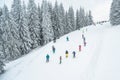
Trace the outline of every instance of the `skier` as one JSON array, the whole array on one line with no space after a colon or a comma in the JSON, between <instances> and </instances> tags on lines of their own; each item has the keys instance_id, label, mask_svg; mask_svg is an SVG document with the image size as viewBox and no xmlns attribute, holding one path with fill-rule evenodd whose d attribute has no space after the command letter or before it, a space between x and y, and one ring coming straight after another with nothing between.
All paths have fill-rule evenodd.
<instances>
[{"instance_id":1,"label":"skier","mask_svg":"<svg viewBox=\"0 0 120 80\"><path fill-rule=\"evenodd\" d=\"M68 58L68 51L66 49L66 53L64 54L66 54L66 58Z\"/></svg>"},{"instance_id":2,"label":"skier","mask_svg":"<svg viewBox=\"0 0 120 80\"><path fill-rule=\"evenodd\" d=\"M84 39L84 35L82 33L82 39Z\"/></svg>"},{"instance_id":3,"label":"skier","mask_svg":"<svg viewBox=\"0 0 120 80\"><path fill-rule=\"evenodd\" d=\"M47 53L46 58L46 62L49 62L49 59L50 57Z\"/></svg>"},{"instance_id":4,"label":"skier","mask_svg":"<svg viewBox=\"0 0 120 80\"><path fill-rule=\"evenodd\" d=\"M76 56L76 52L74 50L73 52L73 58L77 57Z\"/></svg>"},{"instance_id":5,"label":"skier","mask_svg":"<svg viewBox=\"0 0 120 80\"><path fill-rule=\"evenodd\" d=\"M56 43L56 37L54 37L53 42Z\"/></svg>"},{"instance_id":6,"label":"skier","mask_svg":"<svg viewBox=\"0 0 120 80\"><path fill-rule=\"evenodd\" d=\"M86 41L84 41L84 46L86 46Z\"/></svg>"},{"instance_id":7,"label":"skier","mask_svg":"<svg viewBox=\"0 0 120 80\"><path fill-rule=\"evenodd\" d=\"M81 45L79 45L79 53L81 50Z\"/></svg>"},{"instance_id":8,"label":"skier","mask_svg":"<svg viewBox=\"0 0 120 80\"><path fill-rule=\"evenodd\" d=\"M60 64L62 63L62 56L60 56L59 60L60 59L59 65Z\"/></svg>"},{"instance_id":9,"label":"skier","mask_svg":"<svg viewBox=\"0 0 120 80\"><path fill-rule=\"evenodd\" d=\"M67 35L66 40L69 41L69 37Z\"/></svg>"},{"instance_id":10,"label":"skier","mask_svg":"<svg viewBox=\"0 0 120 80\"><path fill-rule=\"evenodd\" d=\"M53 45L52 48L53 53L55 53L55 47Z\"/></svg>"},{"instance_id":11,"label":"skier","mask_svg":"<svg viewBox=\"0 0 120 80\"><path fill-rule=\"evenodd\" d=\"M83 41L85 47L86 45L86 40L84 36Z\"/></svg>"}]
</instances>

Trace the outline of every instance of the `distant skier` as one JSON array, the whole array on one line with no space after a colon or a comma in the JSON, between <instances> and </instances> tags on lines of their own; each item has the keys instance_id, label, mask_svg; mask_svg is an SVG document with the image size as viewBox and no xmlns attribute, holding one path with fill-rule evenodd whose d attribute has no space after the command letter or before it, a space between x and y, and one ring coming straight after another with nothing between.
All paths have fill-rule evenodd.
<instances>
[{"instance_id":1,"label":"distant skier","mask_svg":"<svg viewBox=\"0 0 120 80\"><path fill-rule=\"evenodd\" d=\"M86 46L86 41L84 41L84 46Z\"/></svg>"},{"instance_id":2,"label":"distant skier","mask_svg":"<svg viewBox=\"0 0 120 80\"><path fill-rule=\"evenodd\" d=\"M81 50L81 45L79 45L79 53Z\"/></svg>"},{"instance_id":3,"label":"distant skier","mask_svg":"<svg viewBox=\"0 0 120 80\"><path fill-rule=\"evenodd\" d=\"M84 39L84 35L82 33L82 39Z\"/></svg>"},{"instance_id":4,"label":"distant skier","mask_svg":"<svg viewBox=\"0 0 120 80\"><path fill-rule=\"evenodd\" d=\"M55 53L55 49L56 50L54 46L52 46L52 50L54 54Z\"/></svg>"},{"instance_id":5,"label":"distant skier","mask_svg":"<svg viewBox=\"0 0 120 80\"><path fill-rule=\"evenodd\" d=\"M73 53L73 58L77 57L76 56L76 52L74 50L73 52L72 55Z\"/></svg>"},{"instance_id":6,"label":"distant skier","mask_svg":"<svg viewBox=\"0 0 120 80\"><path fill-rule=\"evenodd\" d=\"M46 58L46 62L49 62L49 59L50 57L47 53Z\"/></svg>"},{"instance_id":7,"label":"distant skier","mask_svg":"<svg viewBox=\"0 0 120 80\"><path fill-rule=\"evenodd\" d=\"M60 64L62 63L62 56L60 56L59 60L60 59L59 65Z\"/></svg>"},{"instance_id":8,"label":"distant skier","mask_svg":"<svg viewBox=\"0 0 120 80\"><path fill-rule=\"evenodd\" d=\"M54 37L53 41L55 44L56 40L56 37Z\"/></svg>"},{"instance_id":9,"label":"distant skier","mask_svg":"<svg viewBox=\"0 0 120 80\"><path fill-rule=\"evenodd\" d=\"M84 36L83 41L85 47L86 45L86 38Z\"/></svg>"},{"instance_id":10,"label":"distant skier","mask_svg":"<svg viewBox=\"0 0 120 80\"><path fill-rule=\"evenodd\" d=\"M67 35L66 40L69 41L69 37Z\"/></svg>"},{"instance_id":11,"label":"distant skier","mask_svg":"<svg viewBox=\"0 0 120 80\"><path fill-rule=\"evenodd\" d=\"M68 58L68 54L69 54L67 50L66 49L65 56L66 54L66 58Z\"/></svg>"}]
</instances>

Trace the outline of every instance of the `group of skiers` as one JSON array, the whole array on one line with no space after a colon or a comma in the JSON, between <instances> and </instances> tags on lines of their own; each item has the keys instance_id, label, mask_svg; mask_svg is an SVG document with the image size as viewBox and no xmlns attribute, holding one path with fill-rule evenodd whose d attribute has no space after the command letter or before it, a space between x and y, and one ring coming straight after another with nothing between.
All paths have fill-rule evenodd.
<instances>
[{"instance_id":1,"label":"group of skiers","mask_svg":"<svg viewBox=\"0 0 120 80\"><path fill-rule=\"evenodd\" d=\"M85 36L82 34L82 37L84 46L86 46ZM50 55L48 53L46 56L46 61L48 64L50 57ZM68 50L66 50L65 53L65 57L68 58L69 54ZM53 45L52 47L52 49L53 55L55 53L56 49ZM62 56L60 56L59 59L59 64L63 63L62 62ZM74 51L72 53L74 59L76 56L76 52ZM81 45L79 45L79 52L81 52ZM67 35L66 40L67 41L69 41L69 37Z\"/></svg>"},{"instance_id":2,"label":"group of skiers","mask_svg":"<svg viewBox=\"0 0 120 80\"><path fill-rule=\"evenodd\" d=\"M50 57L50 55L48 53L46 56L46 61L48 64ZM66 58L68 58L69 52L68 54L68 50L66 50L65 55ZM63 63L62 62L62 56L60 56L59 59L59 64ZM72 55L73 53L73 58L77 57L76 56L76 52L74 50L73 52ZM53 52L54 54L54 51Z\"/></svg>"}]
</instances>

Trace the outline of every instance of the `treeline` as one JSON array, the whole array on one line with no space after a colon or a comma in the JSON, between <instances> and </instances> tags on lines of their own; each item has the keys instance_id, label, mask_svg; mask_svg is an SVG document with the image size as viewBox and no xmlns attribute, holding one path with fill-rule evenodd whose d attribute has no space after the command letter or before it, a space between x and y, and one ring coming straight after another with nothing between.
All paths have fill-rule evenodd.
<instances>
[{"instance_id":1,"label":"treeline","mask_svg":"<svg viewBox=\"0 0 120 80\"><path fill-rule=\"evenodd\" d=\"M72 7L70 7L68 11L65 11L62 3L60 4L56 3L58 2L56 1L54 6L49 2L43 0L41 5L38 4L37 6L34 1L35 0L29 0L29 1L26 8L26 6L24 2L21 3L21 0L13 0L13 3L11 7L11 8L10 12L5 4L3 8L0 8L0 59L3 60L13 60L19 57L28 53L33 49L39 46L42 46L48 43L49 42L54 40L54 41L60 37L70 32L81 28L85 26L92 25L93 23L91 12L92 11L84 12L86 11L82 8L76 11L76 15Z\"/></svg>"},{"instance_id":2,"label":"treeline","mask_svg":"<svg viewBox=\"0 0 120 80\"><path fill-rule=\"evenodd\" d=\"M113 0L112 5L111 3L110 16L110 23L113 25L120 25L120 0Z\"/></svg>"}]
</instances>

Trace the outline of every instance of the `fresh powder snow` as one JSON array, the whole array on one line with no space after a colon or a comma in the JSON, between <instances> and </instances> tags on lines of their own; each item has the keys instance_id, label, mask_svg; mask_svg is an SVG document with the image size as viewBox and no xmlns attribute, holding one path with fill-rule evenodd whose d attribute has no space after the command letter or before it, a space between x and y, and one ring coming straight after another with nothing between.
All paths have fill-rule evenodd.
<instances>
[{"instance_id":1,"label":"fresh powder snow","mask_svg":"<svg viewBox=\"0 0 120 80\"><path fill-rule=\"evenodd\" d=\"M23 57L11 62L7 63L5 69L6 70L4 74L0 75L0 80L120 80L120 36L119 38L120 30L120 26L111 26L109 22L108 23L89 26L76 31L70 33L62 37L56 41L56 43L51 42L48 44L42 47L39 47L30 52L28 55L24 56ZM82 33L84 35L86 42L86 46L84 46L82 37ZM47 64L46 61L46 55L49 54L50 56L50 60ZM63 63L59 64L59 57L62 56L62 62ZM54 54L52 51L52 46L54 46L56 50ZM65 57L65 51L68 50L68 58ZM76 52L76 56L74 59L72 52L74 51ZM66 37L69 37L69 41L66 41ZM79 45L81 45L81 51L79 51Z\"/></svg>"}]
</instances>

